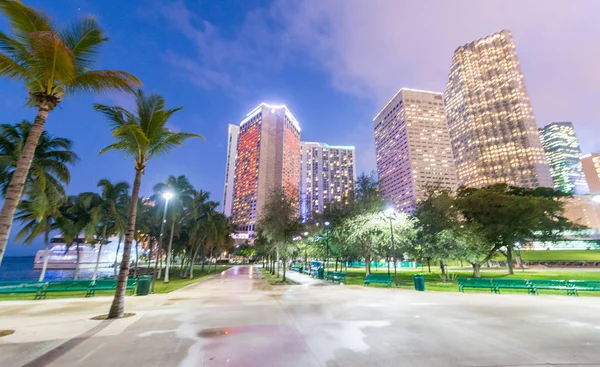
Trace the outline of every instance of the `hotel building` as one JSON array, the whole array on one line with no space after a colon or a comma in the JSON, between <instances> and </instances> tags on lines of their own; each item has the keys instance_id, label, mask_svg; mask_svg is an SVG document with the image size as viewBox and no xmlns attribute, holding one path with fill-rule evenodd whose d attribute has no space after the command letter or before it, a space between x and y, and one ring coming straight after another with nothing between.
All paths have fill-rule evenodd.
<instances>
[{"instance_id":1,"label":"hotel building","mask_svg":"<svg viewBox=\"0 0 600 367\"><path fill-rule=\"evenodd\" d=\"M400 209L410 213L416 209L416 203L423 198L431 189L446 189L453 190L457 188L457 181L442 94L436 92L424 91L402 88L396 94L377 115L373 120L375 136L376 159L380 190L385 200Z\"/></svg>"},{"instance_id":2,"label":"hotel building","mask_svg":"<svg viewBox=\"0 0 600 367\"><path fill-rule=\"evenodd\" d=\"M596 153L591 153L579 157L582 164L583 171L589 187L590 193L595 195L600 194L600 154Z\"/></svg>"},{"instance_id":3,"label":"hotel building","mask_svg":"<svg viewBox=\"0 0 600 367\"><path fill-rule=\"evenodd\" d=\"M235 174L233 188L233 200L231 212L233 222L241 231L252 232L260 216L261 210L271 192L276 189L281 189L288 195L297 201L299 196L300 168L300 125L286 106L276 106L263 103L247 114L240 124L237 145L237 156L235 160Z\"/></svg>"},{"instance_id":4,"label":"hotel building","mask_svg":"<svg viewBox=\"0 0 600 367\"><path fill-rule=\"evenodd\" d=\"M300 177L300 215L303 220L308 220L316 213L321 213L333 202L348 204L350 199L349 197L355 188L356 177L355 146L331 146L325 143L311 142L301 142L300 147L301 162Z\"/></svg>"},{"instance_id":5,"label":"hotel building","mask_svg":"<svg viewBox=\"0 0 600 367\"><path fill-rule=\"evenodd\" d=\"M541 143L533 112L511 33L507 31L502 31L457 48L454 54L445 95L445 104L459 185L463 186L480 187L498 183L530 188L541 187L554 187Z\"/></svg>"},{"instance_id":6,"label":"hotel building","mask_svg":"<svg viewBox=\"0 0 600 367\"><path fill-rule=\"evenodd\" d=\"M580 159L581 151L575 131L571 122L553 122L540 129L539 128L540 136L547 161L549 166L555 189L559 190L563 192L578 195L585 195L589 193L589 189L583 171L582 165Z\"/></svg>"},{"instance_id":7,"label":"hotel building","mask_svg":"<svg viewBox=\"0 0 600 367\"><path fill-rule=\"evenodd\" d=\"M233 192L235 173L235 165L237 154L237 146L239 131L239 126L231 124L228 125L228 135L227 154L226 167L224 191L222 204L223 206L223 213L228 217L232 215L233 199Z\"/></svg>"}]
</instances>

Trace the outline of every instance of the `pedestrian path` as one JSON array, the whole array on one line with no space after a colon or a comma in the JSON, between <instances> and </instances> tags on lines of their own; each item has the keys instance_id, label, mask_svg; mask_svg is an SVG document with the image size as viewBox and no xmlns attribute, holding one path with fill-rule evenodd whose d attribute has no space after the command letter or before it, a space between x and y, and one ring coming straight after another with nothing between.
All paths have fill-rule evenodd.
<instances>
[{"instance_id":1,"label":"pedestrian path","mask_svg":"<svg viewBox=\"0 0 600 367\"><path fill-rule=\"evenodd\" d=\"M295 282L304 285L312 286L317 285L328 285L332 284L331 282L327 282L324 280L313 278L308 275L299 273L294 271L289 271L289 269L286 273L286 277Z\"/></svg>"}]
</instances>

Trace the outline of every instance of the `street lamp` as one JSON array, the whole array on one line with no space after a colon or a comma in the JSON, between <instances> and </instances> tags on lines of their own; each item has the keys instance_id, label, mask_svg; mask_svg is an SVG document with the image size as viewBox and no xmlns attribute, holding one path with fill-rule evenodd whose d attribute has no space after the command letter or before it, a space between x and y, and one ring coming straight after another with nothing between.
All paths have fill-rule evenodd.
<instances>
[{"instance_id":1,"label":"street lamp","mask_svg":"<svg viewBox=\"0 0 600 367\"><path fill-rule=\"evenodd\" d=\"M158 248L155 266L155 270L153 275L152 288L152 292L154 292L154 285L156 276L156 272L158 261L158 254L160 254L160 249L162 248L162 244L164 235L164 229L166 221L166 218L169 200L173 198L173 193L169 192L162 193L162 195L165 200L165 204L163 214L160 230L160 234L159 239ZM168 278L169 267L170 255L170 247L167 253L166 270L165 279L164 283L168 283L169 279Z\"/></svg>"},{"instance_id":2,"label":"street lamp","mask_svg":"<svg viewBox=\"0 0 600 367\"><path fill-rule=\"evenodd\" d=\"M325 228L326 238L326 259L324 263L324 271L326 266L328 265L329 253L329 232L328 228L331 223L327 221L323 223L327 228Z\"/></svg>"},{"instance_id":3,"label":"street lamp","mask_svg":"<svg viewBox=\"0 0 600 367\"><path fill-rule=\"evenodd\" d=\"M384 215L389 219L390 227L390 231L392 247L392 256L394 264L394 272L396 288L398 286L397 267L395 253L395 247L392 222L393 218L395 215L395 210L393 207L389 207L384 211ZM389 267L389 263L388 261L388 265Z\"/></svg>"}]
</instances>

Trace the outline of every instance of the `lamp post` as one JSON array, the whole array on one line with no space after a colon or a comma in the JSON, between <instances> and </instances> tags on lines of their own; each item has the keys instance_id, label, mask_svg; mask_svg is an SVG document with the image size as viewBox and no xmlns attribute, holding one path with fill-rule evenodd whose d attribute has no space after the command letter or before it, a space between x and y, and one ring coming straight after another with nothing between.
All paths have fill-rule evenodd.
<instances>
[{"instance_id":1,"label":"lamp post","mask_svg":"<svg viewBox=\"0 0 600 367\"><path fill-rule=\"evenodd\" d=\"M392 257L394 264L394 271L395 283L396 287L398 286L397 269L396 259L395 254L395 247L393 229L392 221L395 214L395 210L393 207L389 207L391 208L386 209L384 213L387 218L389 219L390 227L390 231L392 247Z\"/></svg>"},{"instance_id":2,"label":"lamp post","mask_svg":"<svg viewBox=\"0 0 600 367\"><path fill-rule=\"evenodd\" d=\"M328 260L329 252L329 228L330 222L326 221L327 222L324 222L325 227L326 241L325 240L326 248L326 259L324 263L324 271Z\"/></svg>"},{"instance_id":3,"label":"lamp post","mask_svg":"<svg viewBox=\"0 0 600 367\"><path fill-rule=\"evenodd\" d=\"M157 254L155 262L155 268L152 281L152 287L151 292L154 292L154 287L156 275L156 271L158 262L158 256L160 253L160 248L161 250L164 234L164 229L166 221L166 218L169 200L174 196L171 192L166 192L162 195L165 200L165 204L163 214L160 231ZM167 262L167 270L168 268L168 260ZM167 272L168 275L168 269Z\"/></svg>"}]
</instances>

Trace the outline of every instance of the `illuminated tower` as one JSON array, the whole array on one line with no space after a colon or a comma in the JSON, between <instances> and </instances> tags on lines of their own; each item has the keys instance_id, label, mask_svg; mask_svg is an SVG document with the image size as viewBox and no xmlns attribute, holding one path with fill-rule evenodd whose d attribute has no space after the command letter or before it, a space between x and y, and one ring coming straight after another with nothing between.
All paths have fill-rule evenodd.
<instances>
[{"instance_id":1,"label":"illuminated tower","mask_svg":"<svg viewBox=\"0 0 600 367\"><path fill-rule=\"evenodd\" d=\"M261 210L270 193L275 189L283 189L284 193L297 201L299 197L300 167L300 128L297 121L286 106L275 106L263 103L248 114L244 120L240 123L237 147L237 157L235 167L235 172L232 217L233 222L240 230L252 232L256 223L259 219Z\"/></svg>"},{"instance_id":2,"label":"illuminated tower","mask_svg":"<svg viewBox=\"0 0 600 367\"><path fill-rule=\"evenodd\" d=\"M316 213L321 213L332 202L348 204L350 194L354 191L356 178L355 151L355 146L331 146L325 143L311 142L301 142L300 199L300 215L303 220L309 219Z\"/></svg>"},{"instance_id":3,"label":"illuminated tower","mask_svg":"<svg viewBox=\"0 0 600 367\"><path fill-rule=\"evenodd\" d=\"M374 125L377 169L380 189L385 200L402 210L411 213L416 209L417 202L425 198L428 191L438 189L446 189L453 190L457 188L457 181L442 94L436 92L424 91L402 88L395 95L373 120Z\"/></svg>"},{"instance_id":4,"label":"illuminated tower","mask_svg":"<svg viewBox=\"0 0 600 367\"><path fill-rule=\"evenodd\" d=\"M590 193L595 195L600 194L600 153L590 153L580 157L580 159L589 189L590 189Z\"/></svg>"},{"instance_id":5,"label":"illuminated tower","mask_svg":"<svg viewBox=\"0 0 600 367\"><path fill-rule=\"evenodd\" d=\"M224 191L222 204L223 206L223 213L228 217L232 215L233 200L235 169L235 165L237 154L237 144L239 132L239 126L229 124L228 129L228 137L227 154L226 167Z\"/></svg>"},{"instance_id":6,"label":"illuminated tower","mask_svg":"<svg viewBox=\"0 0 600 367\"><path fill-rule=\"evenodd\" d=\"M541 186L554 187L540 141L537 127L512 37L510 32L503 31L459 47L454 54L445 96L445 102L455 162L460 185L479 187L497 183L505 183L516 186L532 188Z\"/></svg>"},{"instance_id":7,"label":"illuminated tower","mask_svg":"<svg viewBox=\"0 0 600 367\"><path fill-rule=\"evenodd\" d=\"M540 136L555 188L566 193L578 195L585 195L589 193L589 189L584 175L582 165L580 160L581 152L578 140L571 122L553 122L540 129Z\"/></svg>"}]
</instances>

